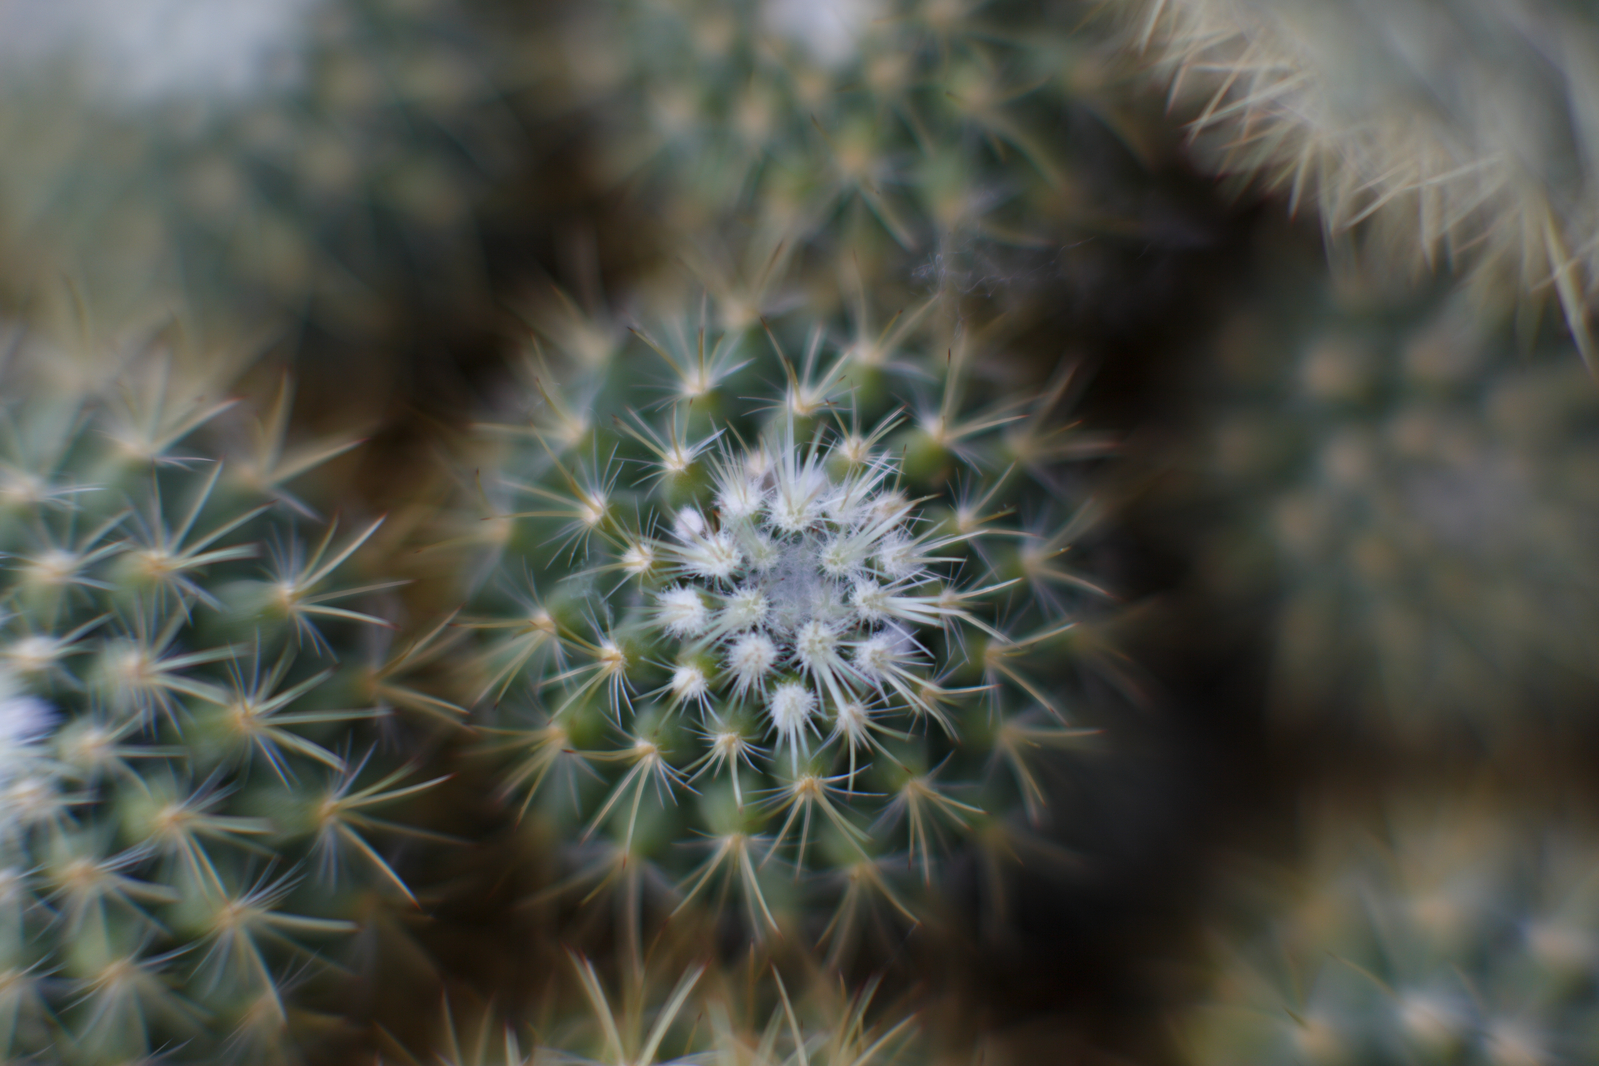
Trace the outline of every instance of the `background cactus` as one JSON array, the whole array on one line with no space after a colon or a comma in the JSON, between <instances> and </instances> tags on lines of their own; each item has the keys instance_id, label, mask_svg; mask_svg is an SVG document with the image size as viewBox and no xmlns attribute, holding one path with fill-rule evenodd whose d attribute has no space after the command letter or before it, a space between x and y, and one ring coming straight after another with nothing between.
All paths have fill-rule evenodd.
<instances>
[{"instance_id":1,"label":"background cactus","mask_svg":"<svg viewBox=\"0 0 1599 1066\"><path fill-rule=\"evenodd\" d=\"M1599 40L1591 7L1582 3L1419 0L1322 2L1295 0L1141 0L1111 6L1127 16L1138 40L1165 73L1213 167L1286 191L1290 205L1313 201L1331 233L1362 227L1380 258L1426 267L1458 257L1473 264L1479 293L1492 293L1507 283L1554 294L1587 362L1594 363L1590 299L1596 275L1594 137L1599 119Z\"/></svg>"},{"instance_id":2,"label":"background cactus","mask_svg":"<svg viewBox=\"0 0 1599 1066\"><path fill-rule=\"evenodd\" d=\"M1592 628L1590 385L1519 290L1555 293L1581 343L1589 276L1584 12L1527 2L1507 36L1504 4L1158 3L1132 57L1085 17L1115 5L910 0L626 0L531 6L472 0L324 0L110 5L67 0L4 9L0 241L10 262L0 299L35 316L40 271L77 273L115 321L154 316L181 291L201 301L209 337L303 322L310 404L268 399L257 425L230 401L249 359L188 356L169 334L140 354L17 348L0 435L0 790L0 1058L346 1060L381 1030L421 1062L964 1060L966 1027L992 1063L1016 1022L1046 1036L1011 1062L1094 1061L1102 1039L1140 1063L1172 1061L1157 1025L1172 990L1154 969L1216 897L1199 890L1235 820L1286 831L1305 783L1348 772L1433 773L1464 753L1564 781L1581 776ZM1313 1058L1339 1023L1351 1058L1553 1062L1585 1051L1588 981L1496 968L1560 874L1557 844L1464 881L1491 885L1460 969L1492 996L1434 977L1457 936L1412 952L1449 864L1401 828L1368 873L1320 877L1376 903L1310 924L1387 985L1316 972L1310 1013L1263 1036L1221 1010L1183 1024L1192 1048L1235 1062L1268 1045ZM1186 164L1123 62L1154 57L1178 77L1198 161L1315 194L1333 239L1310 255L1252 203L1229 217ZM1189 579L1169 643L1138 632L1156 676L1130 678L1107 590L1166 593ZM1162 477L1105 469L1106 438L1069 421L1094 369L1091 423L1148 427ZM1256 661L1270 648L1277 710L1314 717L1310 731L1258 730ZM406 377L418 408L383 424L370 460L337 458ZM1431 103L1389 124L1394 79L1317 77L1354 59L1376 63ZM1527 845L1533 817L1459 845L1489 865ZM1417 50L1436 18L1482 48L1456 64ZM118 34L152 13L170 16L160 63ZM1099 515L1150 488L1152 523L1108 529ZM335 418L331 437L291 448L290 409ZM1212 998L1279 1004L1267 984L1223 974ZM488 357L495 304L518 307L528 329ZM333 497L400 512L384 525L319 513ZM185 54L188 17L240 22ZM908 1040L909 1004L934 1005L934 1040ZM430 1044L441 992L469 1019ZM559 143L555 195L525 153ZM1439 267L1454 254L1478 267L1464 296ZM428 453L471 417L482 420L440 465ZM1526 86L1481 105L1486 70ZM1457 794L1439 809L1475 827L1485 820ZM1103 722L1110 756L1074 753ZM1585 941L1562 924L1530 952ZM390 587L397 562L427 580ZM1464 724L1477 746L1438 743ZM495 376L522 349L525 374Z\"/></svg>"},{"instance_id":3,"label":"background cactus","mask_svg":"<svg viewBox=\"0 0 1599 1066\"><path fill-rule=\"evenodd\" d=\"M1435 799L1389 803L1372 833L1364 834L1344 816L1325 818L1312 830L1304 864L1280 885L1255 877L1250 918L1217 939L1203 1005L1188 1014L1181 1025L1190 1064L1470 1062L1504 1066L1584 1060L1594 1053L1595 862L1599 861L1585 817L1557 817L1505 803L1493 809L1460 797L1442 802Z\"/></svg>"},{"instance_id":4,"label":"background cactus","mask_svg":"<svg viewBox=\"0 0 1599 1066\"><path fill-rule=\"evenodd\" d=\"M36 278L66 272L93 295L101 317L142 319L152 308L179 302L193 315L274 325L308 319L346 339L369 335L405 301L430 307L471 298L483 281L472 216L494 180L504 180L529 151L525 133L498 99L513 43L498 51L451 0L269 0L259 3L41 1L8 4L0 17L1 144L8 146L0 178L0 226L9 260L30 270L4 280L12 302L27 295Z\"/></svg>"},{"instance_id":5,"label":"background cactus","mask_svg":"<svg viewBox=\"0 0 1599 1066\"><path fill-rule=\"evenodd\" d=\"M1203 540L1196 576L1211 595L1264 610L1273 644L1273 712L1380 737L1433 741L1463 731L1500 745L1521 728L1549 725L1583 706L1593 688L1588 643L1595 630L1591 487L1599 464L1592 437L1599 400L1565 345L1550 343L1521 359L1507 318L1497 323L1442 282L1407 288L1332 275L1312 261L1316 251L1281 240L1268 244L1254 290L1216 336L1202 387L1213 408L1201 421L1204 513L1221 516Z\"/></svg>"},{"instance_id":6,"label":"background cactus","mask_svg":"<svg viewBox=\"0 0 1599 1066\"><path fill-rule=\"evenodd\" d=\"M102 348L56 348L39 334L12 338L0 440L0 672L4 808L0 937L0 1041L6 1058L110 1064L178 1054L198 1061L291 1059L339 1030L339 1022L309 1009L327 993L324 954L357 930L363 895L409 893L384 854L403 825L385 819L430 784L412 775L394 745L393 693L404 691L401 672L374 633L390 625L370 610L390 581L352 582L355 555L379 524L321 519L288 489L287 481L354 445L350 439L299 444L286 438L287 389L252 423L226 394L231 362L186 349L173 332L114 360Z\"/></svg>"},{"instance_id":7,"label":"background cactus","mask_svg":"<svg viewBox=\"0 0 1599 1066\"><path fill-rule=\"evenodd\" d=\"M722 285L759 276L772 249L785 248L792 278L812 276L811 301L837 299L839 264L850 258L872 283L901 284L917 271L933 284L1000 294L1017 305L1036 295L1058 313L1064 292L1082 296L1072 310L1083 321L1135 302L1128 289L1149 282L1149 272L1131 264L1154 246L1191 245L1201 239L1175 191L1155 176L1170 164L1137 95L1117 92L1116 60L1079 5L894 0L804 4L778 0L616 0L575 6L560 23L535 110L581 114L592 127L598 179L626 189L640 216L632 241L654 240L666 262L687 261ZM728 256L721 230L753 233L753 259ZM743 328L754 319L749 307L727 300L724 327Z\"/></svg>"}]
</instances>

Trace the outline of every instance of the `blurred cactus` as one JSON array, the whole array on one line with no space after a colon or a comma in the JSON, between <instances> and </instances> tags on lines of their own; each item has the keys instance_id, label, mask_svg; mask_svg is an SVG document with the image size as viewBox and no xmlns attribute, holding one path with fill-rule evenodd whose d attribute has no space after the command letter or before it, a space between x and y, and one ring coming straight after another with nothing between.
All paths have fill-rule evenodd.
<instances>
[{"instance_id":1,"label":"blurred cactus","mask_svg":"<svg viewBox=\"0 0 1599 1066\"><path fill-rule=\"evenodd\" d=\"M656 902L742 911L752 934L804 919L809 886L837 908L810 912L843 945L873 913L915 921L928 912L906 888L935 882L944 855L964 841L1003 854L1020 816L1043 817L1039 761L1079 740L1076 672L1098 660L1092 626L1077 627L1100 591L1062 560L1093 516L1067 468L1105 448L1098 437L1053 421L1072 378L1069 368L1046 390L996 389L982 377L986 339L962 331L936 297L877 332L843 340L826 323L776 322L767 332L722 333L683 318L632 337L570 309L535 323L554 348L536 347L516 421L486 428L503 442L478 468L482 520L463 533L482 561L467 567L478 588L461 622L478 630L480 654L466 698L506 761L500 787L524 809L563 828L581 884L629 878Z\"/></svg>"},{"instance_id":2,"label":"blurred cactus","mask_svg":"<svg viewBox=\"0 0 1599 1066\"><path fill-rule=\"evenodd\" d=\"M1113 56L1087 28L1080 5L936 0L610 0L574 6L549 67L561 71L541 103L594 116L603 177L634 192L664 229L667 257L699 258L709 233L730 222L752 229L761 245L821 246L819 292L837 284L827 274L844 246L871 277L886 259L893 280L921 268L973 289L1025 286L1058 276L1063 249L1097 240L1136 239L1152 224L1140 130L1127 99L1113 91Z\"/></svg>"},{"instance_id":3,"label":"blurred cactus","mask_svg":"<svg viewBox=\"0 0 1599 1066\"><path fill-rule=\"evenodd\" d=\"M1344 819L1325 823L1312 835L1311 857L1287 887L1257 887L1244 935L1218 939L1204 1005L1190 1012L1180 1028L1192 1066L1249 1066L1445 1062L1519 1066L1588 1061L1599 1051L1594 971L1599 934L1598 853L1592 833L1573 823L1496 811L1457 797L1447 803L1390 805L1386 826L1364 838Z\"/></svg>"},{"instance_id":4,"label":"blurred cactus","mask_svg":"<svg viewBox=\"0 0 1599 1066\"><path fill-rule=\"evenodd\" d=\"M313 1012L301 992L325 977L318 954L353 930L362 895L408 893L381 850L401 827L383 816L426 786L378 742L395 702L382 696L386 643L369 635L388 624L363 608L387 582L350 583L355 554L378 527L320 520L286 483L354 445L348 438L296 446L287 439L287 387L258 423L237 419L238 403L223 392L238 362L189 351L170 334L121 358L54 347L37 336L12 338L0 422L0 717L0 1052L6 1059L119 1064L182 1050L204 1060L290 1061L338 1023Z\"/></svg>"},{"instance_id":5,"label":"blurred cactus","mask_svg":"<svg viewBox=\"0 0 1599 1066\"><path fill-rule=\"evenodd\" d=\"M503 175L526 151L525 134L499 105L497 79L509 76L513 64L448 0L133 0L19 0L0 9L0 146L0 229L10 261L31 271L4 279L15 295L53 272L66 272L94 295L101 316L120 318L180 299L195 312L299 317L308 314L346 334L388 314L394 293L439 299L480 278L470 212L491 178Z\"/></svg>"},{"instance_id":6,"label":"blurred cactus","mask_svg":"<svg viewBox=\"0 0 1599 1066\"><path fill-rule=\"evenodd\" d=\"M1599 29L1591 5L1551 0L1124 0L1111 6L1129 15L1140 43L1167 74L1204 152L1219 170L1246 175L1288 192L1291 204L1314 201L1329 231L1363 227L1379 251L1425 267L1458 257L1473 264L1479 293L1514 287L1555 293L1586 360L1596 360L1590 325L1592 291L1599 275L1595 136L1599 131Z\"/></svg>"},{"instance_id":7,"label":"blurred cactus","mask_svg":"<svg viewBox=\"0 0 1599 1066\"><path fill-rule=\"evenodd\" d=\"M1592 691L1591 642L1599 627L1599 573L1592 550L1595 485L1599 485L1599 396L1568 349L1556 344L1517 360L1511 332L1445 286L1387 287L1365 278L1334 279L1279 246L1263 285L1220 331L1205 390L1215 412L1204 416L1203 476L1208 512L1224 516L1203 539L1198 575L1207 595L1263 603L1272 616L1274 710L1413 741L1473 730L1486 740L1562 718L1584 704Z\"/></svg>"}]
</instances>

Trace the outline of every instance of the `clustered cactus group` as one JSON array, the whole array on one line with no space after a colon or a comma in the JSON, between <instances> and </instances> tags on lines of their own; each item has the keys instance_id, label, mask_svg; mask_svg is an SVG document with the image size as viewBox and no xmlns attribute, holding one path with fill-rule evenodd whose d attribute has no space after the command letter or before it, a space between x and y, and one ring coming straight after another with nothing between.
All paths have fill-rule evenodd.
<instances>
[{"instance_id":1,"label":"clustered cactus group","mask_svg":"<svg viewBox=\"0 0 1599 1066\"><path fill-rule=\"evenodd\" d=\"M1132 911L1112 986L1176 960L1136 1038L1057 1002L1055 1054L1100 1041L1191 1064L1424 1062L1546 1066L1592 1057L1599 938L1577 753L1592 741L1598 404L1585 367L1593 251L1589 13L1559 2L1287 0L608 0L527 10L495 0L264 0L260 4L66 0L0 8L0 341L0 1059L92 1065L163 1061L788 1066L1030 1060L992 1040L1008 985L977 986L1031 935L1013 896L1075 928L1092 893ZM405 334L416 301L460 320L450 337L498 336L496 357L408 376L416 400L363 442L378 382L300 410L259 349L310 324L364 346ZM1228 865L1227 800L1183 801L1223 777L1271 817L1298 872L1267 879ZM554 184L593 186L559 263L492 230L506 204ZM1264 696L1215 730L1186 684L1240 658L1266 673L1211 690ZM1178 208L1211 192L1188 168L1245 175L1266 209ZM1171 786L1067 802L1144 758ZM1275 195L1320 214L1323 246L1282 222ZM1202 299L1121 312L1117 330L1099 305L1177 291ZM1172 886L1133 891L1091 840ZM1139 835L1153 808L1181 846Z\"/></svg>"}]
</instances>

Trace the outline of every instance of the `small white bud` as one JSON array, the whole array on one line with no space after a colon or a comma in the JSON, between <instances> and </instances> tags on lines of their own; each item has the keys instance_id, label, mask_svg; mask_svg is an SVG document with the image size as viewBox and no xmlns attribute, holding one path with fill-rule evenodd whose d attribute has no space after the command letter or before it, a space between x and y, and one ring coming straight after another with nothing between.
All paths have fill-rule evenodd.
<instances>
[{"instance_id":1,"label":"small white bud","mask_svg":"<svg viewBox=\"0 0 1599 1066\"><path fill-rule=\"evenodd\" d=\"M860 618L868 622L879 622L888 616L890 594L882 585L875 581L868 579L854 583L851 596L851 602Z\"/></svg>"},{"instance_id":2,"label":"small white bud","mask_svg":"<svg viewBox=\"0 0 1599 1066\"><path fill-rule=\"evenodd\" d=\"M801 627L797 635L795 645L797 657L803 665L812 670L826 670L836 661L836 650L839 643L839 635L833 628L823 623L813 620Z\"/></svg>"},{"instance_id":3,"label":"small white bud","mask_svg":"<svg viewBox=\"0 0 1599 1066\"><path fill-rule=\"evenodd\" d=\"M866 707L860 701L850 700L837 707L837 724L840 733L844 735L852 746L856 745L866 738L870 717Z\"/></svg>"},{"instance_id":4,"label":"small white bud","mask_svg":"<svg viewBox=\"0 0 1599 1066\"><path fill-rule=\"evenodd\" d=\"M914 647L909 635L900 630L891 628L875 634L856 645L853 658L860 673L871 681L878 681L890 676L900 667L910 660Z\"/></svg>"},{"instance_id":5,"label":"small white bud","mask_svg":"<svg viewBox=\"0 0 1599 1066\"><path fill-rule=\"evenodd\" d=\"M724 532L719 532L712 535L695 537L681 549L679 555L683 568L696 576L717 580L727 580L736 573L743 561L743 556L730 535Z\"/></svg>"},{"instance_id":6,"label":"small white bud","mask_svg":"<svg viewBox=\"0 0 1599 1066\"><path fill-rule=\"evenodd\" d=\"M718 489L717 504L724 521L749 519L758 514L765 503L765 495L756 482L746 477L734 475L722 482Z\"/></svg>"},{"instance_id":7,"label":"small white bud","mask_svg":"<svg viewBox=\"0 0 1599 1066\"><path fill-rule=\"evenodd\" d=\"M824 572L834 577L840 577L846 574L856 566L859 561L858 547L848 537L838 537L830 540L824 545L820 553L820 563Z\"/></svg>"},{"instance_id":8,"label":"small white bud","mask_svg":"<svg viewBox=\"0 0 1599 1066\"><path fill-rule=\"evenodd\" d=\"M899 580L911 577L917 570L915 543L902 534L896 532L884 537L878 552L879 566L888 577Z\"/></svg>"},{"instance_id":9,"label":"small white bud","mask_svg":"<svg viewBox=\"0 0 1599 1066\"><path fill-rule=\"evenodd\" d=\"M35 634L17 640L1 653L19 674L37 674L49 669L61 656L62 642L52 637L41 634Z\"/></svg>"},{"instance_id":10,"label":"small white bud","mask_svg":"<svg viewBox=\"0 0 1599 1066\"><path fill-rule=\"evenodd\" d=\"M654 566L656 555L653 545L646 541L641 541L630 545L624 550L620 558L620 565L625 572L633 576L643 576L649 573Z\"/></svg>"}]
</instances>

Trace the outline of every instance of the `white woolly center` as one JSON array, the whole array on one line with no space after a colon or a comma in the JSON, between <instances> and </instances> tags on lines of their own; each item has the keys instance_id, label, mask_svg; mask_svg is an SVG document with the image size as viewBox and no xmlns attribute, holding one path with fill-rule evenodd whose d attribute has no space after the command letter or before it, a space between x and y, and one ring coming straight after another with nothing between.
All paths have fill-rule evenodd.
<instances>
[{"instance_id":1,"label":"white woolly center","mask_svg":"<svg viewBox=\"0 0 1599 1066\"><path fill-rule=\"evenodd\" d=\"M912 634L923 625L941 625L966 616L963 595L938 581L929 564L946 542L913 528L910 502L888 483L897 475L891 459L855 453L836 481L828 472L840 468L837 454L817 448L801 449L789 441L774 457L764 449L750 454L742 465L727 455L716 470L715 511L681 507L670 521L675 541L661 544L661 558L682 583L660 595L657 619L666 633L692 644L680 667L709 652L721 663L703 695L681 693L676 678L671 686L679 701L694 698L709 706L712 686L727 683L735 700L759 696L780 746L791 746L796 764L812 717L826 712L837 717L836 734L849 736L852 746L864 737L875 708L901 705L918 714L930 713L928 700L937 698L937 684L925 678L925 653Z\"/></svg>"},{"instance_id":2,"label":"white woolly center","mask_svg":"<svg viewBox=\"0 0 1599 1066\"><path fill-rule=\"evenodd\" d=\"M807 539L781 548L773 565L757 578L757 586L770 604L769 621L772 628L781 634L792 634L813 620L831 620L840 616L844 610L842 591L838 581L823 572L816 544Z\"/></svg>"}]
</instances>

